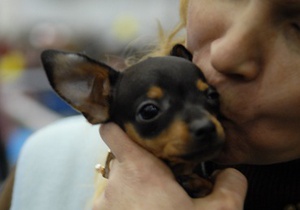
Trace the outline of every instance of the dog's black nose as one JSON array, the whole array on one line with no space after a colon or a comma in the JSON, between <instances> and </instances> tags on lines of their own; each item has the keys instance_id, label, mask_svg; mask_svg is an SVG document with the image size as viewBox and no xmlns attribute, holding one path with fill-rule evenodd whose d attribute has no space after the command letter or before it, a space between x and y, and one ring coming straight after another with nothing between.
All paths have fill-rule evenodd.
<instances>
[{"instance_id":1,"label":"dog's black nose","mask_svg":"<svg viewBox=\"0 0 300 210\"><path fill-rule=\"evenodd\" d=\"M192 136L193 134L194 140L200 140L212 137L212 135L216 134L216 127L214 123L208 119L206 118L202 119L193 121L190 125L190 129Z\"/></svg>"}]
</instances>

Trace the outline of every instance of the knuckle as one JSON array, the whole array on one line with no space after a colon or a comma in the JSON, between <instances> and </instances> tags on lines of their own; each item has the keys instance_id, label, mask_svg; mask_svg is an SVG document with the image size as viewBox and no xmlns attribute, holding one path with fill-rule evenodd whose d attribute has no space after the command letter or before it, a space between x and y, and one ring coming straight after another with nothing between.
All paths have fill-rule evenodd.
<instances>
[{"instance_id":1,"label":"knuckle","mask_svg":"<svg viewBox=\"0 0 300 210\"><path fill-rule=\"evenodd\" d=\"M242 210L243 208L243 201L235 195L230 192L229 190L225 189L221 189L219 192L218 197L213 197L212 200L216 201L212 203L213 208L211 209L222 210Z\"/></svg>"},{"instance_id":2,"label":"knuckle","mask_svg":"<svg viewBox=\"0 0 300 210\"><path fill-rule=\"evenodd\" d=\"M222 205L220 209L221 210L242 210L243 205L237 200L239 199L237 199L231 194L224 192L223 197L223 201L221 205Z\"/></svg>"}]
</instances>

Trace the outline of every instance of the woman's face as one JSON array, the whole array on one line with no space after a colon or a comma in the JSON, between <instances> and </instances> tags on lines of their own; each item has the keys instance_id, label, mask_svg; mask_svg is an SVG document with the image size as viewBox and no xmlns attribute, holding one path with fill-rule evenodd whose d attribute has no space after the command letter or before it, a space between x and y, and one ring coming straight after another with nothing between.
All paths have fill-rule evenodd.
<instances>
[{"instance_id":1,"label":"woman's face","mask_svg":"<svg viewBox=\"0 0 300 210\"><path fill-rule=\"evenodd\" d=\"M187 47L194 55L193 60L202 70L210 83L217 88L221 98L221 111L225 118L223 122L227 136L227 144L217 161L225 163L239 163L266 164L291 160L300 157L300 0L270 0L266 1L258 0L190 0L187 13Z\"/></svg>"}]
</instances>

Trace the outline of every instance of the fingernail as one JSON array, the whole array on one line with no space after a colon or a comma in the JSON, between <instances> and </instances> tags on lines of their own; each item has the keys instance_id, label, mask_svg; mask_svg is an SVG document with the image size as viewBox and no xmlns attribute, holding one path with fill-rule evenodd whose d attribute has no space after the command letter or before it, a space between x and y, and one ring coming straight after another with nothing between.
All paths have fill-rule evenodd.
<instances>
[{"instance_id":1,"label":"fingernail","mask_svg":"<svg viewBox=\"0 0 300 210\"><path fill-rule=\"evenodd\" d=\"M213 171L213 172L211 176L212 181L215 181L216 177L220 174L221 170L217 170Z\"/></svg>"}]
</instances>

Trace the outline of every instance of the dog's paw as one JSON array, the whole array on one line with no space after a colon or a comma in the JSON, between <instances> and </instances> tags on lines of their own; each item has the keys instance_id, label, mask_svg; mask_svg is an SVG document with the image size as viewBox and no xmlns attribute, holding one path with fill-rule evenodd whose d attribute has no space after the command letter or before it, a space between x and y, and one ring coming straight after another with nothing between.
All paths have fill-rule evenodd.
<instances>
[{"instance_id":1,"label":"dog's paw","mask_svg":"<svg viewBox=\"0 0 300 210\"><path fill-rule=\"evenodd\" d=\"M208 180L201 177L196 174L192 174L190 175L186 175L178 177L177 178L179 182L181 185L192 198L196 198L203 197L211 193L212 189L212 183Z\"/></svg>"}]
</instances>

